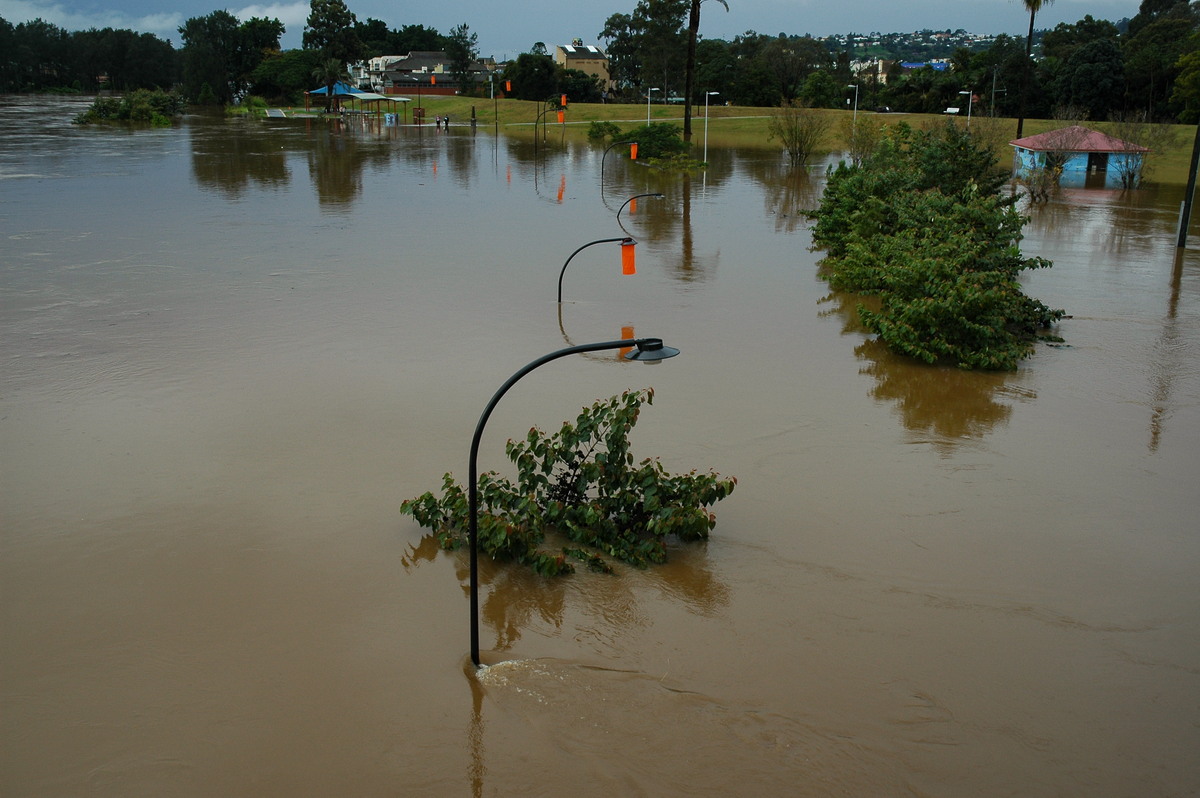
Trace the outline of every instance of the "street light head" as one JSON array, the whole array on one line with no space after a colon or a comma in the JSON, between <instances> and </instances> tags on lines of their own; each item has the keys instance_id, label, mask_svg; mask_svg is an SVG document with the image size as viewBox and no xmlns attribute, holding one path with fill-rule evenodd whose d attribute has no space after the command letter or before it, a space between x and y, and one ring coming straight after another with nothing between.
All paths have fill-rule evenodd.
<instances>
[{"instance_id":1,"label":"street light head","mask_svg":"<svg viewBox=\"0 0 1200 798\"><path fill-rule=\"evenodd\" d=\"M673 357L679 354L678 349L664 345L661 338L639 339L636 344L636 348L624 355L625 359L646 362L655 362Z\"/></svg>"}]
</instances>

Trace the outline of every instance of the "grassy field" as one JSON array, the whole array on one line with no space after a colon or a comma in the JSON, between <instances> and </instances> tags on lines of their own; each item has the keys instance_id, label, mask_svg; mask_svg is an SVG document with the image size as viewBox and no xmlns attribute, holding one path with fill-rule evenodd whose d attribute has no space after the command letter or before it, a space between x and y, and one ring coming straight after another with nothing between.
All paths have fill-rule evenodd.
<instances>
[{"instance_id":1,"label":"grassy field","mask_svg":"<svg viewBox=\"0 0 1200 798\"><path fill-rule=\"evenodd\" d=\"M456 126L469 123L473 109L479 128L501 128L508 135L533 135L534 122L543 106L539 103L509 99L493 101L488 99L441 96L425 96L420 99L429 124L439 115L449 115ZM710 145L778 149L780 145L770 140L768 130L769 108L714 105L710 109L708 134ZM584 139L591 121L611 121L626 129L646 124L647 106L643 104L580 104L570 104L566 114L565 135ZM1173 140L1152 155L1149 165L1149 179L1165 183L1186 183L1195 126L1176 125L1171 128ZM1016 119L974 116L971 123L992 145L1001 164L1011 163L1012 151L1008 144L1015 133ZM915 127L941 123L944 118L939 115L903 114L877 114L860 110L857 118L893 124L903 121ZM837 150L843 147L839 128L852 115L852 111L826 110L832 122L826 149ZM674 122L682 127L683 109L681 105L650 105L651 122ZM1026 119L1023 135L1032 135L1062 126L1061 121ZM704 131L704 106L693 107L693 143L700 144ZM551 130L558 127L555 114L550 112ZM1105 131L1107 123L1088 123L1092 127ZM304 112L302 106L289 111Z\"/></svg>"}]
</instances>

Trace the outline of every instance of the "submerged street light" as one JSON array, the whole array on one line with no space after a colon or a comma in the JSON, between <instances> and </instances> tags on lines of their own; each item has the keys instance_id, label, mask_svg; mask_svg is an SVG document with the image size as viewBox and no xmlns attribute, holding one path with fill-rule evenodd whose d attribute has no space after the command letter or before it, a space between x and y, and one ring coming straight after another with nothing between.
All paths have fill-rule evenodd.
<instances>
[{"instance_id":1,"label":"submerged street light","mask_svg":"<svg viewBox=\"0 0 1200 798\"><path fill-rule=\"evenodd\" d=\"M562 303L562 286L563 278L567 266L575 256L584 249L597 244L619 242L622 247L622 268L623 274L636 274L636 264L634 252L637 241L631 237L619 237L602 239L590 242L581 246L572 253L563 264L558 281L558 303Z\"/></svg>"},{"instance_id":2,"label":"submerged street light","mask_svg":"<svg viewBox=\"0 0 1200 798\"><path fill-rule=\"evenodd\" d=\"M482 434L487 421L498 402L511 387L525 375L544 364L568 355L613 349L634 348L623 357L628 360L654 362L679 355L679 350L665 345L660 338L632 338L620 340L573 346L552 352L528 364L510 377L493 396L484 410L476 426L471 445L469 471L469 525L470 569L470 650L471 662L480 668L479 649L478 569L478 489L477 456Z\"/></svg>"},{"instance_id":3,"label":"submerged street light","mask_svg":"<svg viewBox=\"0 0 1200 798\"><path fill-rule=\"evenodd\" d=\"M621 213L627 206L631 208L631 214L637 211L636 199L649 197L654 198L665 198L662 193L655 192L651 193L646 193L635 195L627 199L620 207L616 213L616 219L619 226Z\"/></svg>"},{"instance_id":4,"label":"submerged street light","mask_svg":"<svg viewBox=\"0 0 1200 798\"><path fill-rule=\"evenodd\" d=\"M601 180L603 184L604 172L604 165L606 157L610 150L618 146L635 145L638 143L633 140L625 140L623 141L617 141L607 146L602 155L601 172Z\"/></svg>"}]
</instances>

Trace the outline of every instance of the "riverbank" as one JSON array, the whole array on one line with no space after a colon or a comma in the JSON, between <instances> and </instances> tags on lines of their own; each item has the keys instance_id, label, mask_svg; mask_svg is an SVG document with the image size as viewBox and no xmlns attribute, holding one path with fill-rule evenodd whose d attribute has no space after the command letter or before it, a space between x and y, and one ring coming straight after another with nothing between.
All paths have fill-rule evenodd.
<instances>
[{"instance_id":1,"label":"riverbank","mask_svg":"<svg viewBox=\"0 0 1200 798\"><path fill-rule=\"evenodd\" d=\"M406 117L411 120L411 109L423 107L428 125L433 125L435 116L449 116L455 126L469 124L473 117L478 128L502 129L507 135L531 135L544 104L530 101L435 95L412 98ZM771 140L768 127L772 108L712 105L707 108L709 114L707 134L711 146L780 149L779 143ZM673 105L570 103L566 113L562 132L570 136L584 137L592 121L611 121L627 129L645 124L648 116L651 122L673 122L683 127L683 106ZM1195 126L1171 125L1172 139L1150 158L1148 179L1171 184L1184 184L1186 180ZM1015 135L1016 120L1012 118L976 116L971 119L972 128L983 128L1001 163L1008 163L1013 155L1008 143ZM857 113L858 120L870 120L892 125L904 122L916 127L939 123L946 117L933 114L877 113L860 109ZM824 150L833 151L845 148L842 126L855 114L851 110L822 110L832 121ZM1033 135L1064 125L1056 120L1027 119L1022 135ZM705 134L704 106L693 107L693 142L700 144ZM282 109L287 113L319 113L320 109L299 107ZM1109 123L1100 122L1088 126L1111 132ZM559 127L552 114L552 127ZM397 113L404 114L397 104Z\"/></svg>"}]
</instances>

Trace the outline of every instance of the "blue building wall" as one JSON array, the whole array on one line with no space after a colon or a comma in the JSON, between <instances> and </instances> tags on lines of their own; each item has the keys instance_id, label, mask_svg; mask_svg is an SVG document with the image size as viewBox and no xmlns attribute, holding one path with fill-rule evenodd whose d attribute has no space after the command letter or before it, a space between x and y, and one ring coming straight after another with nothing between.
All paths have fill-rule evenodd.
<instances>
[{"instance_id":1,"label":"blue building wall","mask_svg":"<svg viewBox=\"0 0 1200 798\"><path fill-rule=\"evenodd\" d=\"M1138 163L1143 157L1141 153L1100 153L1106 157L1105 186L1109 188L1122 188L1121 175L1134 172ZM1088 173L1089 153L1080 152L1070 154L1063 164L1059 184L1068 187L1083 187ZM1019 173L1024 173L1045 167L1046 152L1014 147L1015 155L1015 170ZM1129 164L1129 169L1123 169L1124 164Z\"/></svg>"}]
</instances>

